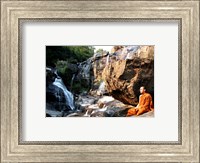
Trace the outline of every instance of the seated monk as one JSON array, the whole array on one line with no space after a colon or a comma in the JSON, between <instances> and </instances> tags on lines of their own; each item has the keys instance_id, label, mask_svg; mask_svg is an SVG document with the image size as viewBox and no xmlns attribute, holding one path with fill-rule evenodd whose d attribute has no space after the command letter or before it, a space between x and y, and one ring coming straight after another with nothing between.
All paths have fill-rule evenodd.
<instances>
[{"instance_id":1,"label":"seated monk","mask_svg":"<svg viewBox=\"0 0 200 163\"><path fill-rule=\"evenodd\" d=\"M153 110L153 104L151 95L148 93L146 93L146 90L144 86L142 86L141 88L140 86L140 91L141 95L139 97L139 102L137 106L128 110L127 116L137 115L137 116L149 111Z\"/></svg>"}]
</instances>

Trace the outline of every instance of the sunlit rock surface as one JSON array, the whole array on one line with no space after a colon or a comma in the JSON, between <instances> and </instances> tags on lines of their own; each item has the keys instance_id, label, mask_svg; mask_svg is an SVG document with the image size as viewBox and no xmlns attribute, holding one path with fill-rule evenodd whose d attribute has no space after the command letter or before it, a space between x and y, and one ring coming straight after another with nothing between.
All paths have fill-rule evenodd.
<instances>
[{"instance_id":1,"label":"sunlit rock surface","mask_svg":"<svg viewBox=\"0 0 200 163\"><path fill-rule=\"evenodd\" d=\"M129 47L121 48L117 51L114 53L116 53L116 57L111 56L109 64L106 65L103 72L103 76L105 83L106 88L109 94L110 94L116 99L126 104L137 105L138 101L139 92L139 88L144 85L149 93L154 97L154 48L153 46L149 46L135 47L131 49L130 45Z\"/></svg>"}]
</instances>

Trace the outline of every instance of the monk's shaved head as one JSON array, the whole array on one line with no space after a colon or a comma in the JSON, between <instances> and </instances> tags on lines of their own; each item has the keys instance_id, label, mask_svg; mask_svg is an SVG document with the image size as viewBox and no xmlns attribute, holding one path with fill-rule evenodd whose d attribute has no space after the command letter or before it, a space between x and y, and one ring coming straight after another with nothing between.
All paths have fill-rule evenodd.
<instances>
[{"instance_id":1,"label":"monk's shaved head","mask_svg":"<svg viewBox=\"0 0 200 163\"><path fill-rule=\"evenodd\" d=\"M140 93L142 94L146 92L146 90L145 86L141 86L140 89Z\"/></svg>"}]
</instances>

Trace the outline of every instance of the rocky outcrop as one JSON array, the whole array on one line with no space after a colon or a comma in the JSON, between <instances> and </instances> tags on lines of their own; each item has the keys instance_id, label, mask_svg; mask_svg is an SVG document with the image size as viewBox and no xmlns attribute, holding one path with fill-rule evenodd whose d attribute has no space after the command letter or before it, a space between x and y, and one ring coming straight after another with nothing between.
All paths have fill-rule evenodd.
<instances>
[{"instance_id":1,"label":"rocky outcrop","mask_svg":"<svg viewBox=\"0 0 200 163\"><path fill-rule=\"evenodd\" d=\"M96 97L88 95L84 96L80 96L78 100L77 98L76 104L78 113L76 114L73 113L67 116L80 116L80 115L84 117L111 117L126 116L128 109L132 107L133 106L127 105L115 99L111 96L100 96Z\"/></svg>"},{"instance_id":2,"label":"rocky outcrop","mask_svg":"<svg viewBox=\"0 0 200 163\"><path fill-rule=\"evenodd\" d=\"M102 75L102 73L106 65L107 61L107 57L109 57L109 53L105 51L101 52L103 53L98 53L94 54L92 61L93 61L92 64L94 76L93 89L98 89L100 85L103 80Z\"/></svg>"},{"instance_id":3,"label":"rocky outcrop","mask_svg":"<svg viewBox=\"0 0 200 163\"><path fill-rule=\"evenodd\" d=\"M92 74L91 72L89 73L94 75L90 75L91 83L91 88L89 94L93 96L100 96L107 93L106 89L105 88L105 84L103 80L102 73L105 67L108 62L109 54L109 52L105 51L100 51L102 52L95 53L93 57L91 59L90 57L91 63Z\"/></svg>"},{"instance_id":4,"label":"rocky outcrop","mask_svg":"<svg viewBox=\"0 0 200 163\"><path fill-rule=\"evenodd\" d=\"M107 91L116 99L126 104L137 105L138 101L139 91L140 86L145 86L148 92L153 96L154 96L154 47L152 46L129 46L127 47L121 48L113 54L111 55L109 64L106 65L103 72L103 76L105 83Z\"/></svg>"},{"instance_id":5,"label":"rocky outcrop","mask_svg":"<svg viewBox=\"0 0 200 163\"><path fill-rule=\"evenodd\" d=\"M91 88L93 84L93 79L92 64L91 58L89 58L89 59L83 62L79 63L78 64L78 72L74 77L74 79L72 87L72 91L73 91L78 94L79 94L85 91L88 92Z\"/></svg>"}]
</instances>

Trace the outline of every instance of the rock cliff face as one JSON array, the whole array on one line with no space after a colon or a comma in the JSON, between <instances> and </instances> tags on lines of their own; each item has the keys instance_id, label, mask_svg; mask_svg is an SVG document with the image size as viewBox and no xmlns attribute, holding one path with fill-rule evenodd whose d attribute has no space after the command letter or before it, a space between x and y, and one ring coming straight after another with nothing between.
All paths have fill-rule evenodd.
<instances>
[{"instance_id":1,"label":"rock cliff face","mask_svg":"<svg viewBox=\"0 0 200 163\"><path fill-rule=\"evenodd\" d=\"M113 53L110 58L109 64L107 64L103 71L103 76L107 90L114 98L126 104L137 105L138 101L139 91L140 86L145 86L148 92L153 96L154 96L154 47L152 46L129 46L127 47L122 47Z\"/></svg>"},{"instance_id":2,"label":"rock cliff face","mask_svg":"<svg viewBox=\"0 0 200 163\"><path fill-rule=\"evenodd\" d=\"M94 79L93 84L93 88L91 89L98 89L101 84L103 81L102 73L106 65L107 59L109 57L109 53L105 51L101 52L103 53L98 53L94 54L92 61L93 61L92 64Z\"/></svg>"},{"instance_id":3,"label":"rock cliff face","mask_svg":"<svg viewBox=\"0 0 200 163\"><path fill-rule=\"evenodd\" d=\"M89 91L93 84L93 80L92 63L91 58L89 58L89 59L81 63L79 63L78 68L78 73L74 77L74 81L73 85L72 90L75 89L76 89L76 93L81 93L79 92L87 91L85 92Z\"/></svg>"},{"instance_id":4,"label":"rock cliff face","mask_svg":"<svg viewBox=\"0 0 200 163\"><path fill-rule=\"evenodd\" d=\"M94 77L95 81L99 81L102 80L102 72L105 67L107 61L107 57L109 54L109 53L105 51L101 53L98 53L94 54L93 59L93 67Z\"/></svg>"}]
</instances>

